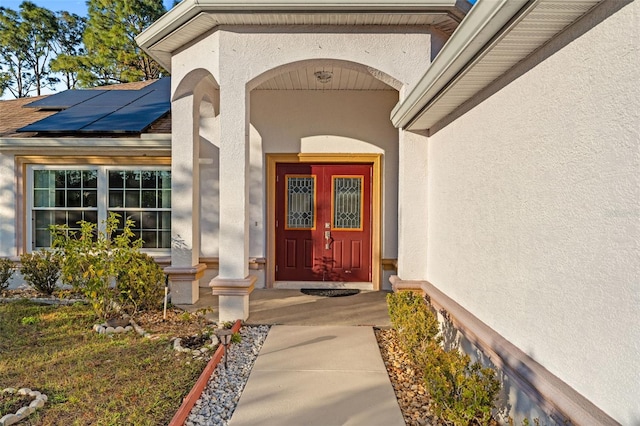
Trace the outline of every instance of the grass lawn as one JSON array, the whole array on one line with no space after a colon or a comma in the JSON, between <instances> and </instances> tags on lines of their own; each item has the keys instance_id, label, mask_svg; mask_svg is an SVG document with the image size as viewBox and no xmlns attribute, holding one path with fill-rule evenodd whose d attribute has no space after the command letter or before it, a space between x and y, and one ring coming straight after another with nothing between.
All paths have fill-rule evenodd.
<instances>
[{"instance_id":1,"label":"grass lawn","mask_svg":"<svg viewBox=\"0 0 640 426\"><path fill-rule=\"evenodd\" d=\"M73 306L56 306L40 305L25 300L0 304L0 389L9 387L18 388L26 387L46 394L49 398L44 408L31 415L22 425L151 425L168 424L205 366L206 361L193 359L190 355L173 351L169 339L178 335L158 332L152 339L144 338L133 332L109 336L96 333L91 328L98 320L89 306L77 304ZM184 324L185 329L192 328L190 324ZM189 321L188 317L183 316L182 321Z\"/></svg>"}]
</instances>

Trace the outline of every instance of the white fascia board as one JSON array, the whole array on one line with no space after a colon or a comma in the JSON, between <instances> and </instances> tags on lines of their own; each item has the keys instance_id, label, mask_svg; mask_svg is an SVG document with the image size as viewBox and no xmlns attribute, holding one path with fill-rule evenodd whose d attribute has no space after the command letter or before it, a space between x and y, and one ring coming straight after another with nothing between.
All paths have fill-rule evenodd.
<instances>
[{"instance_id":1,"label":"white fascia board","mask_svg":"<svg viewBox=\"0 0 640 426\"><path fill-rule=\"evenodd\" d=\"M402 1L386 0L296 0L247 0L243 1L223 0L184 0L135 37L137 44L146 52L155 59L160 57L152 52L153 45L160 41L187 23L199 14L204 12L215 13L253 13L258 12L291 13L369 12L418 11L428 9L441 9L446 10L455 8L460 0L406 0Z\"/></svg>"},{"instance_id":2,"label":"white fascia board","mask_svg":"<svg viewBox=\"0 0 640 426\"><path fill-rule=\"evenodd\" d=\"M472 8L451 37L443 47L429 68L407 96L395 106L391 113L391 121L396 128L405 128L440 92L482 49L530 0L479 0Z\"/></svg>"},{"instance_id":3,"label":"white fascia board","mask_svg":"<svg viewBox=\"0 0 640 426\"><path fill-rule=\"evenodd\" d=\"M79 138L75 139L69 138L0 138L0 151L27 151L49 149L76 150L83 149L123 149L132 150L139 149L147 151L163 151L171 149L171 139L168 138L164 137L154 139L146 138L142 139L138 138Z\"/></svg>"}]
</instances>

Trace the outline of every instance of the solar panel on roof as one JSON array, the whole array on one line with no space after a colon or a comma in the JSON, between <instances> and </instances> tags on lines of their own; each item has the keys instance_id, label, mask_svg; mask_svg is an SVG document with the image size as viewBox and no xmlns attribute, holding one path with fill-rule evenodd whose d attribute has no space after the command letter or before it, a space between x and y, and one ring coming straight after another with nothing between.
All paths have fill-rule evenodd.
<instances>
[{"instance_id":1,"label":"solar panel on roof","mask_svg":"<svg viewBox=\"0 0 640 426\"><path fill-rule=\"evenodd\" d=\"M105 106L111 106L115 108L120 108L128 104L145 95L146 94L136 90L110 90L101 95L87 100L81 104L82 107Z\"/></svg>"},{"instance_id":2,"label":"solar panel on roof","mask_svg":"<svg viewBox=\"0 0 640 426\"><path fill-rule=\"evenodd\" d=\"M170 110L170 103L167 95L153 91L118 110L90 124L82 129L82 131L103 132L142 132L150 125L165 114Z\"/></svg>"},{"instance_id":3,"label":"solar panel on roof","mask_svg":"<svg viewBox=\"0 0 640 426\"><path fill-rule=\"evenodd\" d=\"M67 90L62 92L54 94L42 99L24 105L24 107L32 108L51 109L66 109L99 95L103 94L106 90Z\"/></svg>"},{"instance_id":4,"label":"solar panel on roof","mask_svg":"<svg viewBox=\"0 0 640 426\"><path fill-rule=\"evenodd\" d=\"M95 106L89 109L73 107L62 111L19 129L18 132L40 132L65 133L78 131L87 125L107 115L113 111L113 107L108 106L104 107Z\"/></svg>"},{"instance_id":5,"label":"solar panel on roof","mask_svg":"<svg viewBox=\"0 0 640 426\"><path fill-rule=\"evenodd\" d=\"M91 97L58 113L19 129L18 132L65 133L140 133L170 110L170 79L166 78L157 81L140 90L118 90L104 91L98 96Z\"/></svg>"}]
</instances>

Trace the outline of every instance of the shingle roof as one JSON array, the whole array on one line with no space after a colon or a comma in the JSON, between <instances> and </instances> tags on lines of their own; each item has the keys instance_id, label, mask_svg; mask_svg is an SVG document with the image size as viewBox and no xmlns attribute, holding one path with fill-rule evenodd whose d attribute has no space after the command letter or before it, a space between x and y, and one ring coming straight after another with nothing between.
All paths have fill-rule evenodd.
<instances>
[{"instance_id":1,"label":"shingle roof","mask_svg":"<svg viewBox=\"0 0 640 426\"><path fill-rule=\"evenodd\" d=\"M18 133L16 130L57 113L57 110L51 110L35 108L24 108L25 105L41 99L47 98L50 95L39 96L0 101L0 138L13 137L32 137L38 134L31 132L24 132ZM105 90L139 90L144 88L157 81L157 80L142 81L105 86L96 87L90 89ZM170 114L169 114L157 120L145 133L171 133L171 125ZM76 135L84 137L87 135Z\"/></svg>"},{"instance_id":2,"label":"shingle roof","mask_svg":"<svg viewBox=\"0 0 640 426\"><path fill-rule=\"evenodd\" d=\"M0 137L26 137L33 136L32 132L19 134L15 130L56 113L58 111L52 110L42 110L34 108L23 108L23 106L36 100L43 99L48 95L35 97L21 98L13 100L0 101Z\"/></svg>"}]
</instances>

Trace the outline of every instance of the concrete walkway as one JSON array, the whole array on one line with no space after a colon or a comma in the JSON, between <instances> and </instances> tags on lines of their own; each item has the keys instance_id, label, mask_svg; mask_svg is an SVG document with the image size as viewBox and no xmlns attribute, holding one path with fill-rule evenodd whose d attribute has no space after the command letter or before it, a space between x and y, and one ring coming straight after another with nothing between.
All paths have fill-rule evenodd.
<instances>
[{"instance_id":1,"label":"concrete walkway","mask_svg":"<svg viewBox=\"0 0 640 426\"><path fill-rule=\"evenodd\" d=\"M304 426L308 425L331 426L338 425L401 426L405 424L379 351L372 327L276 325L272 327L258 357L229 426Z\"/></svg>"}]
</instances>

